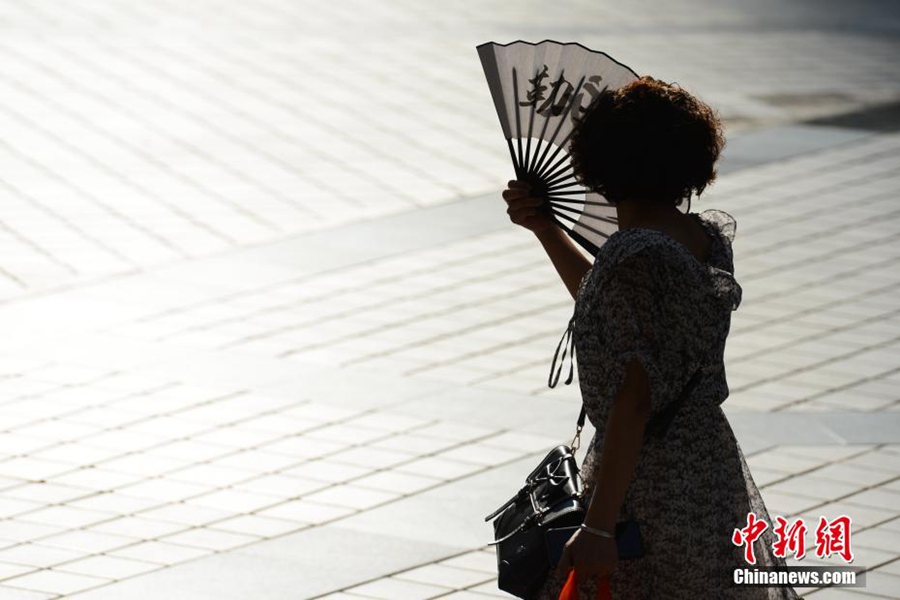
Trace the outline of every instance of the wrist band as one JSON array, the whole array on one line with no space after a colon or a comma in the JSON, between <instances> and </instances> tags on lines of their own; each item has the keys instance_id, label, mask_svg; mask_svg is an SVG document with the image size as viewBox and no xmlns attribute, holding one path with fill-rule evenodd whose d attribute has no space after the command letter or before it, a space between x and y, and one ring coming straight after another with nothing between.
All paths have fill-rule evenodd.
<instances>
[{"instance_id":1,"label":"wrist band","mask_svg":"<svg viewBox=\"0 0 900 600\"><path fill-rule=\"evenodd\" d=\"M615 535L605 530L590 527L583 523L579 526L584 530L595 535L606 538L611 539L615 539Z\"/></svg>"}]
</instances>

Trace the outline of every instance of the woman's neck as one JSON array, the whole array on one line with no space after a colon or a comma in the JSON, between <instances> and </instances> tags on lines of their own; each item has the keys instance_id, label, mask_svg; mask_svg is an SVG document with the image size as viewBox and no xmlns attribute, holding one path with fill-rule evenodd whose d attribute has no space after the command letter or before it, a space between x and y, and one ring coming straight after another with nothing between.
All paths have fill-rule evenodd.
<instances>
[{"instance_id":1,"label":"woman's neck","mask_svg":"<svg viewBox=\"0 0 900 600\"><path fill-rule=\"evenodd\" d=\"M643 227L656 228L679 221L684 215L673 205L664 205L650 202L630 201L624 201L616 204L618 223L619 230L637 227Z\"/></svg>"}]
</instances>

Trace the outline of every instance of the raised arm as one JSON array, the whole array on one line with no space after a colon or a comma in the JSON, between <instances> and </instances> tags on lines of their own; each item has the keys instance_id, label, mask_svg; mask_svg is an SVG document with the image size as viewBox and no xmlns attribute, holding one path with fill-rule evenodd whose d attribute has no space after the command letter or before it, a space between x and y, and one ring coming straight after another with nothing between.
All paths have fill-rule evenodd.
<instances>
[{"instance_id":1,"label":"raised arm","mask_svg":"<svg viewBox=\"0 0 900 600\"><path fill-rule=\"evenodd\" d=\"M512 222L533 232L542 245L558 274L571 295L574 299L584 274L591 268L591 263L572 241L541 207L543 200L530 196L530 184L516 180L508 182L508 187L502 194L508 206L507 212Z\"/></svg>"}]
</instances>

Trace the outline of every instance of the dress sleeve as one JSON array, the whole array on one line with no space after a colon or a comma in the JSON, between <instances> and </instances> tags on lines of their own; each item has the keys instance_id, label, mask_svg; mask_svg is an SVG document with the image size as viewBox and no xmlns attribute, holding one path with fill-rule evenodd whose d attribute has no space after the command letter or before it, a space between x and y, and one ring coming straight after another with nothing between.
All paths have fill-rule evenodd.
<instances>
[{"instance_id":1,"label":"dress sleeve","mask_svg":"<svg viewBox=\"0 0 900 600\"><path fill-rule=\"evenodd\" d=\"M582 277L578 286L576 294L576 299L581 296L590 278L593 271L593 266L588 269Z\"/></svg>"},{"instance_id":2,"label":"dress sleeve","mask_svg":"<svg viewBox=\"0 0 900 600\"><path fill-rule=\"evenodd\" d=\"M624 259L613 267L598 286L598 295L592 311L601 350L603 397L611 403L624 379L626 364L636 358L643 366L649 378L651 391L651 418L677 398L697 367L700 354L695 328L699 322L697 291L701 287L694 270L685 266L683 257L674 255L671 248L663 246L646 248Z\"/></svg>"}]
</instances>

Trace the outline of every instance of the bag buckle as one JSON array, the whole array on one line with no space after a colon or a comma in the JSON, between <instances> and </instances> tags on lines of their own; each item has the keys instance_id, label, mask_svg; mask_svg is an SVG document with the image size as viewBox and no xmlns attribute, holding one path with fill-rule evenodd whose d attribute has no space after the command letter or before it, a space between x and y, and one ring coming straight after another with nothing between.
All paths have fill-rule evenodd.
<instances>
[{"instance_id":1,"label":"bag buckle","mask_svg":"<svg viewBox=\"0 0 900 600\"><path fill-rule=\"evenodd\" d=\"M570 445L572 453L575 454L580 447L581 437L581 433L584 425L578 425L576 429L575 435Z\"/></svg>"}]
</instances>

